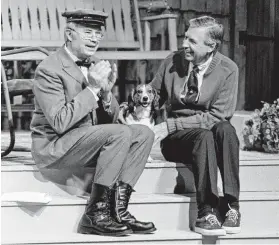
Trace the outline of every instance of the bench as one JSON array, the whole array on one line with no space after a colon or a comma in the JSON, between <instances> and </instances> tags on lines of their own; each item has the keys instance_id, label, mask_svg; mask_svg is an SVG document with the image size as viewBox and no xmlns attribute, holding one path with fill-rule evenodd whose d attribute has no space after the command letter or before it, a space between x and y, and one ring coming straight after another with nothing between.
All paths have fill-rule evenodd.
<instances>
[{"instance_id":1,"label":"bench","mask_svg":"<svg viewBox=\"0 0 279 245\"><path fill-rule=\"evenodd\" d=\"M1 32L2 36L2 47L17 47L38 46L53 50L63 45L64 41L64 36L65 18L60 15L66 10L83 8L102 10L110 14L106 21L106 29L104 39L99 46L102 51L97 52L97 56L102 59L125 60L156 59L163 59L172 51L177 50L176 37L176 15L173 14L157 16L143 19L145 34L143 34L141 26L137 0L40 0L4 0L1 2L2 8L2 28ZM149 52L149 48L145 51L145 47L150 47L150 32L148 27L151 21L162 19L167 18L172 28L170 30L170 49L165 51L155 51ZM26 60L26 55L20 54L2 58L4 60ZM37 52L32 52L28 54L28 59L33 60L38 60L42 59L41 54ZM145 46L143 43L143 36L145 37Z\"/></svg>"}]
</instances>

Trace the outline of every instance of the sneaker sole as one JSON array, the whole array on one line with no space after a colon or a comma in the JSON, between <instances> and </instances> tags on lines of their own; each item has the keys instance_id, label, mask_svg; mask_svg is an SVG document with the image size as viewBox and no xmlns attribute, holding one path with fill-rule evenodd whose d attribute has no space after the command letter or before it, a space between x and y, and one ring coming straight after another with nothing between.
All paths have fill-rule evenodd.
<instances>
[{"instance_id":1,"label":"sneaker sole","mask_svg":"<svg viewBox=\"0 0 279 245\"><path fill-rule=\"evenodd\" d=\"M198 227L194 227L194 231L197 233L199 233L205 236L224 236L226 235L226 231L223 229L219 229L209 230Z\"/></svg>"},{"instance_id":2,"label":"sneaker sole","mask_svg":"<svg viewBox=\"0 0 279 245\"><path fill-rule=\"evenodd\" d=\"M222 226L222 227L226 232L228 234L235 234L240 233L241 229L241 227L230 227Z\"/></svg>"}]
</instances>

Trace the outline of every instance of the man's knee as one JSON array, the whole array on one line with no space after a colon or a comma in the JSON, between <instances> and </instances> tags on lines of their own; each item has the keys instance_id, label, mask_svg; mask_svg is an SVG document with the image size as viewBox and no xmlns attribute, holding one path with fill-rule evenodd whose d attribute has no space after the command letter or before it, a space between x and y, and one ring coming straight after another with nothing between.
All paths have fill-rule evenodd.
<instances>
[{"instance_id":1,"label":"man's knee","mask_svg":"<svg viewBox=\"0 0 279 245\"><path fill-rule=\"evenodd\" d=\"M92 126L91 129L88 130L88 134L96 140L101 139L108 139L109 141L113 140L117 140L121 139L124 141L131 142L132 136L132 132L130 128L128 126L120 124L106 124L104 125ZM95 133L98 132L97 134Z\"/></svg>"},{"instance_id":2,"label":"man's knee","mask_svg":"<svg viewBox=\"0 0 279 245\"><path fill-rule=\"evenodd\" d=\"M127 126L125 125L115 124L115 135L117 135L117 136L127 140L130 141L132 138L132 133L131 129Z\"/></svg>"},{"instance_id":3,"label":"man's knee","mask_svg":"<svg viewBox=\"0 0 279 245\"><path fill-rule=\"evenodd\" d=\"M215 134L219 134L222 135L227 134L231 135L236 134L235 128L231 125L231 123L227 121L222 121L224 122L220 122L216 124L215 125L212 130Z\"/></svg>"},{"instance_id":4,"label":"man's knee","mask_svg":"<svg viewBox=\"0 0 279 245\"><path fill-rule=\"evenodd\" d=\"M144 125L136 124L132 125L131 126L131 130L132 130L139 141L145 141L152 142L153 144L155 134L154 133L150 128Z\"/></svg>"},{"instance_id":5,"label":"man's knee","mask_svg":"<svg viewBox=\"0 0 279 245\"><path fill-rule=\"evenodd\" d=\"M214 140L213 133L209 130L208 130L205 129L201 131L199 135L198 140L199 140L207 142L213 142Z\"/></svg>"}]
</instances>

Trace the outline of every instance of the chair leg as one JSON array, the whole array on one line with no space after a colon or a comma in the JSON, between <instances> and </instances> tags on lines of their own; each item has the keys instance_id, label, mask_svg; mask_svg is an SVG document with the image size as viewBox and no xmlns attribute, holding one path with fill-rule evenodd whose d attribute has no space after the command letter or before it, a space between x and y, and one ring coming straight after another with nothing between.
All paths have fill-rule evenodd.
<instances>
[{"instance_id":1,"label":"chair leg","mask_svg":"<svg viewBox=\"0 0 279 245\"><path fill-rule=\"evenodd\" d=\"M3 152L1 152L1 157L3 157L9 154L12 150L14 146L15 142L15 133L13 120L11 106L10 98L8 89L6 76L5 74L5 70L3 64L1 64L1 69L2 75L1 73L2 83L3 87L4 97L6 104L8 118L10 134L10 143L7 149Z\"/></svg>"},{"instance_id":2,"label":"chair leg","mask_svg":"<svg viewBox=\"0 0 279 245\"><path fill-rule=\"evenodd\" d=\"M169 20L168 18L168 23L169 45L169 49L172 51L177 51L177 44L176 23L176 19L174 18L170 18Z\"/></svg>"},{"instance_id":3,"label":"chair leg","mask_svg":"<svg viewBox=\"0 0 279 245\"><path fill-rule=\"evenodd\" d=\"M150 26L150 22L146 20L145 22L144 20L144 30L145 46L145 51L150 51L151 42L150 38L151 40L151 33Z\"/></svg>"}]
</instances>

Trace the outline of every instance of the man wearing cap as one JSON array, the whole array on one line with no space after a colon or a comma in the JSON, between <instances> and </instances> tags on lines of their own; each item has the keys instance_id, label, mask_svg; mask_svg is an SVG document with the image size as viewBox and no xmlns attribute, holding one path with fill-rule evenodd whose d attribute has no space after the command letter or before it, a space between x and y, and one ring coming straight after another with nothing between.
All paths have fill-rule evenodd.
<instances>
[{"instance_id":1,"label":"man wearing cap","mask_svg":"<svg viewBox=\"0 0 279 245\"><path fill-rule=\"evenodd\" d=\"M117 77L117 69L115 64L111 65L108 61L99 60L94 55L103 36L102 28L108 15L104 12L89 10L76 10L63 13L67 20L65 31L65 44L53 54L40 63L36 71L33 91L35 95L35 109L31 123L32 137L32 155L39 169L70 169L96 166L96 171L88 204L79 224L78 231L80 233L116 236L125 235L131 233L149 233L157 230L152 222L140 222L127 211L129 200L134 187L144 168L152 146L154 135L148 127L141 125L134 125L130 126L117 124L113 124L117 118L119 110L119 106L111 91Z\"/></svg>"}]
</instances>

